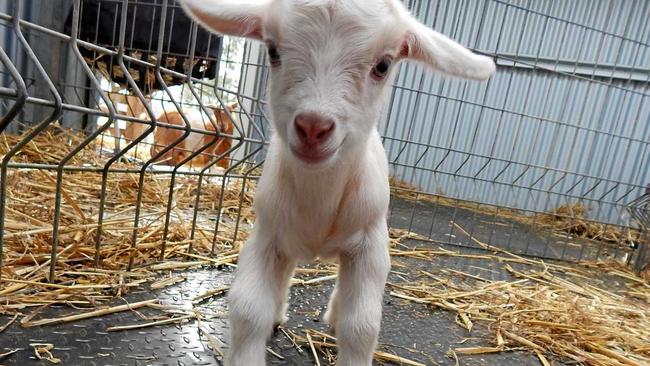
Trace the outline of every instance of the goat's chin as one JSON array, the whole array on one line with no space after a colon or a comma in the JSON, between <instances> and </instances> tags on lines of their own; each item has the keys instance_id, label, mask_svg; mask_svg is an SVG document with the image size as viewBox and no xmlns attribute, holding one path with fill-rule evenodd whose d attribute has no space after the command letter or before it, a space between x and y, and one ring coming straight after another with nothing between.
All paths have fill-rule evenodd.
<instances>
[{"instance_id":1,"label":"goat's chin","mask_svg":"<svg viewBox=\"0 0 650 366\"><path fill-rule=\"evenodd\" d=\"M290 153L293 159L303 168L310 171L315 171L322 170L326 169L334 164L335 160L337 159L338 151L336 150L329 151L317 154L311 154L302 152L298 149L290 148L291 152Z\"/></svg>"}]
</instances>

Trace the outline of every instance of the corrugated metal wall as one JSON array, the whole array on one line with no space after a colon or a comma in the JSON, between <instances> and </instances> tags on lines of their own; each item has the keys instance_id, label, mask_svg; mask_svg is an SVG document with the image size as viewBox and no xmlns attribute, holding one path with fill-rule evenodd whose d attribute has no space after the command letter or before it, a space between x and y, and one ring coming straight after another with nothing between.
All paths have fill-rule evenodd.
<instances>
[{"instance_id":1,"label":"corrugated metal wall","mask_svg":"<svg viewBox=\"0 0 650 366\"><path fill-rule=\"evenodd\" d=\"M575 1L475 0L420 0L408 3L422 21L433 28L480 52L498 57L499 73L487 83L446 80L412 64L403 66L381 125L393 170L397 176L430 193L439 193L456 198L538 212L547 212L562 205L581 203L590 208L590 217L612 223L620 223L624 204L639 196L650 181L650 108L650 1L588 0Z\"/></svg>"}]
</instances>

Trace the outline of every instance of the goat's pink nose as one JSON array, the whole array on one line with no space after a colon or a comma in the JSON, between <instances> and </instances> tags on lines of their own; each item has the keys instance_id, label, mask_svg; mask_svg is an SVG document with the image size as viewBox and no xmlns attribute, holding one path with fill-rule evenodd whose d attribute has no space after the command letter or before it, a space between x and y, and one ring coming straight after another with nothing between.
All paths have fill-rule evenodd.
<instances>
[{"instance_id":1,"label":"goat's pink nose","mask_svg":"<svg viewBox=\"0 0 650 366\"><path fill-rule=\"evenodd\" d=\"M297 134L302 143L309 145L317 145L326 142L331 136L335 128L335 124L334 120L314 112L307 112L301 114L296 117L294 123Z\"/></svg>"}]
</instances>

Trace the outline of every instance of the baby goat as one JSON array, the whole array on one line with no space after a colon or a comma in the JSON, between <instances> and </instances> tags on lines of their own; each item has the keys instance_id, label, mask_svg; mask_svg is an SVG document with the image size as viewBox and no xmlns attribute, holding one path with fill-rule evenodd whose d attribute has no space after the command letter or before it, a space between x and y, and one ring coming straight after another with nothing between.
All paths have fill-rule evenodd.
<instances>
[{"instance_id":1,"label":"baby goat","mask_svg":"<svg viewBox=\"0 0 650 366\"><path fill-rule=\"evenodd\" d=\"M336 329L338 344L338 366L369 366L380 329L383 292L389 269L387 214L389 199L388 165L377 128L383 99L390 89L399 62L408 59L421 62L444 74L478 80L488 79L496 70L491 58L474 54L451 40L419 23L398 0L181 0L185 10L206 28L218 33L251 38L266 43L270 62L270 109L274 131L263 173L258 185L255 203L257 218L251 237L241 250L236 277L229 293L231 340L227 362L228 366L259 366L265 364L265 343L275 324L284 322L289 281L297 263L318 258L336 257L339 262L338 279L324 320Z\"/></svg>"}]
</instances>

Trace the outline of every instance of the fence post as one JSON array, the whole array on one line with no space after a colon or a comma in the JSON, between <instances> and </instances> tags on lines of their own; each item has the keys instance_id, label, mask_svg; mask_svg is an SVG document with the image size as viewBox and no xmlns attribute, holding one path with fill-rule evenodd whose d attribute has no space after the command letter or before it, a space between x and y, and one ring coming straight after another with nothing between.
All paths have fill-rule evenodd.
<instances>
[{"instance_id":1,"label":"fence post","mask_svg":"<svg viewBox=\"0 0 650 366\"><path fill-rule=\"evenodd\" d=\"M641 239L638 247L636 250L637 254L633 264L633 268L635 272L645 279L650 281L650 228L644 228L641 234Z\"/></svg>"},{"instance_id":2,"label":"fence post","mask_svg":"<svg viewBox=\"0 0 650 366\"><path fill-rule=\"evenodd\" d=\"M633 261L633 269L642 277L650 281L650 185L645 189L645 194L638 198L628 204L627 209L633 221L638 225L640 232L639 241Z\"/></svg>"}]
</instances>

